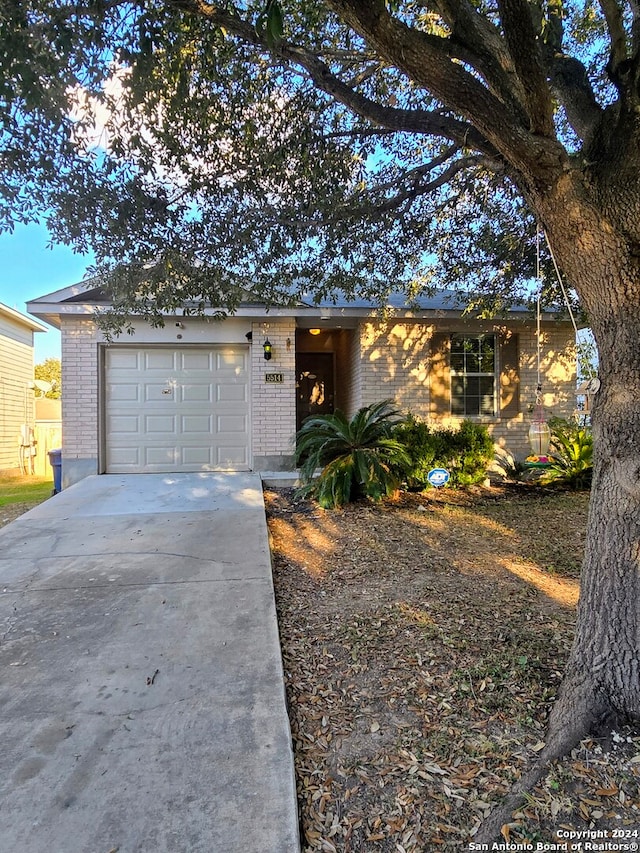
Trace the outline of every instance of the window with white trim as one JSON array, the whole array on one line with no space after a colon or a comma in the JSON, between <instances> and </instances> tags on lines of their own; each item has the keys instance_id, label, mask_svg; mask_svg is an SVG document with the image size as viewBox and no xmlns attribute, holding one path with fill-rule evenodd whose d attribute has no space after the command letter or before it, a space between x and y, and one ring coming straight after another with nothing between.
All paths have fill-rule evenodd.
<instances>
[{"instance_id":1,"label":"window with white trim","mask_svg":"<svg viewBox=\"0 0 640 853\"><path fill-rule=\"evenodd\" d=\"M451 371L451 412L453 416L468 417L494 417L497 411L496 394L497 383L496 378L497 365L496 350L496 336L492 334L477 335L453 334L451 338L450 363Z\"/></svg>"}]
</instances>

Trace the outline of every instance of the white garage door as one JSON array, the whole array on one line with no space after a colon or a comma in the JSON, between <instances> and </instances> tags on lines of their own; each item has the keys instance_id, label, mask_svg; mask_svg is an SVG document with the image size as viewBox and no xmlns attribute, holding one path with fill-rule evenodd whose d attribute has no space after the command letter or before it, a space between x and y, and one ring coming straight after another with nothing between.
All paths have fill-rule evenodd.
<instances>
[{"instance_id":1,"label":"white garage door","mask_svg":"<svg viewBox=\"0 0 640 853\"><path fill-rule=\"evenodd\" d=\"M243 346L222 346L207 348L143 348L115 347L106 349L105 370L105 409L106 473L168 472L188 472L204 470L249 470L249 351Z\"/></svg>"}]
</instances>

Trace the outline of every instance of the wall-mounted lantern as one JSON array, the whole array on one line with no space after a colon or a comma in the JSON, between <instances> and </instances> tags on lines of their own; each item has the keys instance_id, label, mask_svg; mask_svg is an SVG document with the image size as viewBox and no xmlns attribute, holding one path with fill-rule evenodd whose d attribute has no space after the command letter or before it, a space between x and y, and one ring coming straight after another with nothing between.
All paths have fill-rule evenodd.
<instances>
[{"instance_id":1,"label":"wall-mounted lantern","mask_svg":"<svg viewBox=\"0 0 640 853\"><path fill-rule=\"evenodd\" d=\"M271 342L267 338L263 344L264 356L265 361L271 360L272 356L272 352L273 350Z\"/></svg>"}]
</instances>

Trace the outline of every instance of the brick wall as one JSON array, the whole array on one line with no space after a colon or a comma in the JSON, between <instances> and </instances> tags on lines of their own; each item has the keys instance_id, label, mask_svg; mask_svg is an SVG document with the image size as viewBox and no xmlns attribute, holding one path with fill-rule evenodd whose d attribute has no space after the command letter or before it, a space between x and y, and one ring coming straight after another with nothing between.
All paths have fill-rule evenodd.
<instances>
[{"instance_id":1,"label":"brick wall","mask_svg":"<svg viewBox=\"0 0 640 853\"><path fill-rule=\"evenodd\" d=\"M296 425L295 325L293 317L275 321L252 323L252 386L251 393L253 465L254 470L287 470L292 468ZM267 383L264 376L268 373L283 373L283 383ZM263 342L268 338L273 348L272 360L264 360Z\"/></svg>"},{"instance_id":2,"label":"brick wall","mask_svg":"<svg viewBox=\"0 0 640 853\"><path fill-rule=\"evenodd\" d=\"M402 410L426 417L429 411L429 342L434 328L428 324L381 322L377 323L364 323L361 327L361 350L360 363L361 405L368 405L388 398L393 399Z\"/></svg>"},{"instance_id":3,"label":"brick wall","mask_svg":"<svg viewBox=\"0 0 640 853\"><path fill-rule=\"evenodd\" d=\"M576 411L576 349L573 329L568 324L544 323L541 328L540 376L542 388L542 400L545 417L570 418ZM537 336L535 327L518 327L520 350L519 354L520 390L520 415L516 418L494 424L492 434L497 445L521 458L529 454L528 432L536 399L537 375Z\"/></svg>"},{"instance_id":4,"label":"brick wall","mask_svg":"<svg viewBox=\"0 0 640 853\"><path fill-rule=\"evenodd\" d=\"M98 472L98 370L97 345L102 339L93 321L74 317L66 318L62 316L61 322L62 372L62 408L63 428L62 461L63 487L85 477Z\"/></svg>"},{"instance_id":5,"label":"brick wall","mask_svg":"<svg viewBox=\"0 0 640 853\"><path fill-rule=\"evenodd\" d=\"M363 323L360 328L359 347L354 350L352 360L353 379L357 387L354 397L359 396L359 405L367 405L392 397L402 410L411 412L425 419L429 418L429 399L430 341L434 331L474 331L479 327L452 321L446 327L440 324L401 323L389 322ZM546 416L570 417L575 409L575 346L573 329L567 324L544 323L542 327L541 370L542 397ZM514 418L488 420L487 425L497 445L521 458L528 453L527 435L531 420L531 410L536 398L537 373L536 328L518 323L511 327L519 336L520 413ZM449 417L438 422L445 426L457 426L461 420ZM488 324L482 331L499 333L505 329L501 326Z\"/></svg>"}]
</instances>

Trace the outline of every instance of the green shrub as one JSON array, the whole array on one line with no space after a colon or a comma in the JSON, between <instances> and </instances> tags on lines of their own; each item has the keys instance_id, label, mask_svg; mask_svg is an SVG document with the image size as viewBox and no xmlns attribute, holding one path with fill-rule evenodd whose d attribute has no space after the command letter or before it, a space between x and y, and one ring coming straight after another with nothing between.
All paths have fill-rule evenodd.
<instances>
[{"instance_id":1,"label":"green shrub","mask_svg":"<svg viewBox=\"0 0 640 853\"><path fill-rule=\"evenodd\" d=\"M593 437L590 427L580 424L576 421L557 418L552 418L549 423L551 431L550 450L551 465L546 469L541 481L545 484L558 484L567 485L573 488L589 488L591 484L593 465Z\"/></svg>"},{"instance_id":2,"label":"green shrub","mask_svg":"<svg viewBox=\"0 0 640 853\"><path fill-rule=\"evenodd\" d=\"M399 483L399 472L404 470L409 461L405 448L392 433L400 417L390 400L359 409L350 422L342 412L308 418L296 435L296 462L300 467L300 474L303 484L300 493L315 497L323 508L332 508L362 497L368 497L377 500L396 491ZM321 468L319 476L314 475Z\"/></svg>"},{"instance_id":3,"label":"green shrub","mask_svg":"<svg viewBox=\"0 0 640 853\"><path fill-rule=\"evenodd\" d=\"M487 469L494 456L494 445L486 426L467 420L463 421L457 430L449 428L432 429L427 423L410 414L395 430L395 437L406 447L410 460L410 464L405 474L406 485L411 489L424 489L428 484L427 474L434 467L446 468L450 474L450 484L455 485L469 485L483 481L486 476Z\"/></svg>"}]
</instances>

